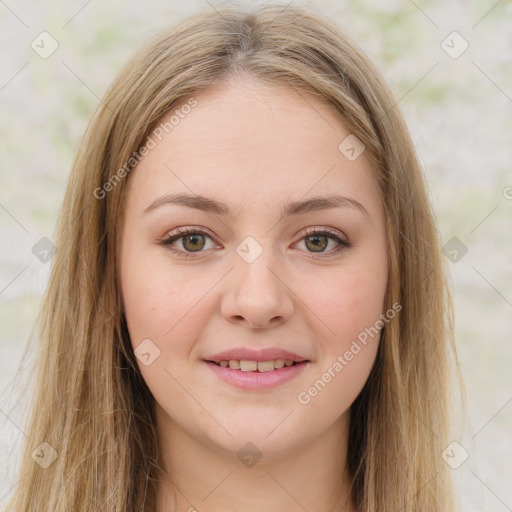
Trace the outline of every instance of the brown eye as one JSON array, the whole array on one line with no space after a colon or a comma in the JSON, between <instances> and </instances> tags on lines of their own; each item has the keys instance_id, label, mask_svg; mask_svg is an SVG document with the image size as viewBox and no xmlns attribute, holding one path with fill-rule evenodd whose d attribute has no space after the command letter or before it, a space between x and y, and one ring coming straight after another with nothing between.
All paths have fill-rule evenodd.
<instances>
[{"instance_id":1,"label":"brown eye","mask_svg":"<svg viewBox=\"0 0 512 512\"><path fill-rule=\"evenodd\" d=\"M168 237L160 242L160 244L168 248L180 256L195 256L205 252L214 245L212 238L200 229L191 229L179 230L178 234ZM210 242L211 246L208 246L208 239Z\"/></svg>"},{"instance_id":2,"label":"brown eye","mask_svg":"<svg viewBox=\"0 0 512 512\"><path fill-rule=\"evenodd\" d=\"M307 231L305 235L301 240L305 245L308 253L317 254L321 257L333 256L345 250L350 248L352 244L342 239L337 231L323 228L323 230L313 229ZM160 244L167 247L180 256L188 257L194 255L207 252L208 246L208 240L213 241L211 236L200 230L192 228L180 232L161 241ZM334 250L328 250L329 246L329 242L334 242ZM179 243L178 247L174 246Z\"/></svg>"},{"instance_id":3,"label":"brown eye","mask_svg":"<svg viewBox=\"0 0 512 512\"><path fill-rule=\"evenodd\" d=\"M328 244L328 237L324 235L314 234L316 235L311 235L305 238L305 242L307 247L314 252L323 252L327 248Z\"/></svg>"},{"instance_id":4,"label":"brown eye","mask_svg":"<svg viewBox=\"0 0 512 512\"><path fill-rule=\"evenodd\" d=\"M317 229L319 228L313 228L307 230L300 242L304 244L306 251L313 255L318 255L318 257L328 257L337 255L350 248L353 244L343 239L343 236L336 230L329 228ZM333 249L329 249L330 242L335 245Z\"/></svg>"},{"instance_id":5,"label":"brown eye","mask_svg":"<svg viewBox=\"0 0 512 512\"><path fill-rule=\"evenodd\" d=\"M182 237L182 242L183 246L186 250L191 252L200 251L203 249L205 244L204 235L195 233L197 234L193 234L187 235Z\"/></svg>"}]
</instances>

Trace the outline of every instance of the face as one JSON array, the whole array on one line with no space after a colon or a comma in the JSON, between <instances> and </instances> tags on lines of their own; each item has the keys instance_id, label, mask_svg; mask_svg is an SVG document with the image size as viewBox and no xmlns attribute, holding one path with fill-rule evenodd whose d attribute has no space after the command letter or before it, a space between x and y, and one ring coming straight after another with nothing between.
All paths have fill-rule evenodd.
<instances>
[{"instance_id":1,"label":"face","mask_svg":"<svg viewBox=\"0 0 512 512\"><path fill-rule=\"evenodd\" d=\"M169 121L166 130L156 128L148 152L129 176L120 248L120 282L128 328L140 371L155 399L159 429L176 429L217 450L236 452L249 441L270 456L301 448L344 419L369 375L380 342L374 326L383 318L388 269L383 206L364 152L357 158L338 147L349 134L331 109L315 96L289 88L265 85L250 78L218 84L195 97L195 106L172 112L163 122ZM217 354L232 349L248 350L248 354L221 356L217 359L292 359L291 353L304 362L268 371L249 372L208 362ZM336 195L345 199L304 203L314 198L330 198ZM177 203L168 200L179 195L192 197Z\"/></svg>"}]
</instances>

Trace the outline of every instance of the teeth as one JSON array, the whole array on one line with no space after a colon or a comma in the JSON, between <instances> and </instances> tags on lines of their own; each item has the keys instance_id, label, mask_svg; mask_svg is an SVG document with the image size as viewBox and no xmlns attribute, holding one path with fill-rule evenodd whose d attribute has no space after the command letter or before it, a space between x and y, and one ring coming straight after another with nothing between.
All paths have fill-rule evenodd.
<instances>
[{"instance_id":1,"label":"teeth","mask_svg":"<svg viewBox=\"0 0 512 512\"><path fill-rule=\"evenodd\" d=\"M259 362L247 360L238 360L220 361L218 364L222 367L228 367L231 369L239 369L242 371L253 371L266 372L282 368L285 366L289 367L295 364L293 360L287 360L277 359L279 360L274 360L262 362Z\"/></svg>"},{"instance_id":2,"label":"teeth","mask_svg":"<svg viewBox=\"0 0 512 512\"><path fill-rule=\"evenodd\" d=\"M275 369L273 361L267 361L265 362L258 362L257 364L257 368L259 372L266 372L271 371Z\"/></svg>"},{"instance_id":3,"label":"teeth","mask_svg":"<svg viewBox=\"0 0 512 512\"><path fill-rule=\"evenodd\" d=\"M259 364L255 361L241 360L240 363L240 369L243 371L253 371L257 370Z\"/></svg>"}]
</instances>

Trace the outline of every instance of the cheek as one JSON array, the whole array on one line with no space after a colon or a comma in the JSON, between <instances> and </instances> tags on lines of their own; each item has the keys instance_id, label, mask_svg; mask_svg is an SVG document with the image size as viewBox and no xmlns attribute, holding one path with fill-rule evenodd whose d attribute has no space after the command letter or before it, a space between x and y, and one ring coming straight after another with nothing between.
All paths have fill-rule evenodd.
<instances>
[{"instance_id":1,"label":"cheek","mask_svg":"<svg viewBox=\"0 0 512 512\"><path fill-rule=\"evenodd\" d=\"M322 318L335 333L323 338L318 338L318 343L322 345L321 354L315 372L297 393L296 399L299 408L309 417L320 417L324 425L328 426L348 410L361 391L370 373L376 357L382 331L374 326L382 311L382 299L359 287L349 289L336 295L338 300L331 303L328 309L324 309Z\"/></svg>"},{"instance_id":2,"label":"cheek","mask_svg":"<svg viewBox=\"0 0 512 512\"><path fill-rule=\"evenodd\" d=\"M379 340L377 336L372 343L365 346L357 342L359 346L351 345L353 349L335 355L327 359L318 374L313 377L298 393L296 399L299 409L305 417L314 418L321 418L321 423L327 427L348 411L366 383L376 356ZM351 353L350 360L346 357Z\"/></svg>"},{"instance_id":3,"label":"cheek","mask_svg":"<svg viewBox=\"0 0 512 512\"><path fill-rule=\"evenodd\" d=\"M325 352L333 353L343 349L364 330L374 325L384 311L384 302L387 280L386 264L376 264L372 266L361 260L358 264L348 265L330 274L328 279L322 278L318 274L309 278L300 292L312 310L327 328L324 347Z\"/></svg>"},{"instance_id":4,"label":"cheek","mask_svg":"<svg viewBox=\"0 0 512 512\"><path fill-rule=\"evenodd\" d=\"M136 361L142 376L158 403L181 403L184 399L182 388L178 383L185 382L190 371L190 355L196 342L213 311L207 310L208 302L205 298L208 291L214 284L207 275L197 279L178 267L172 267L168 262L146 256L140 259L135 251L125 260L125 266L121 276L126 320L132 346L137 357ZM150 352L151 361L147 366L138 354ZM146 348L138 350L139 345Z\"/></svg>"},{"instance_id":5,"label":"cheek","mask_svg":"<svg viewBox=\"0 0 512 512\"><path fill-rule=\"evenodd\" d=\"M172 342L174 352L187 349L187 340L194 340L196 334L201 332L208 317L205 310L207 303L204 299L208 291L214 284L213 276L203 275L194 277L194 272L170 265L165 258L139 254L135 250L126 256L121 274L125 313L132 344L135 348L144 339L148 338L154 341L165 356L165 346ZM180 340L180 344L175 344L172 340Z\"/></svg>"},{"instance_id":6,"label":"cheek","mask_svg":"<svg viewBox=\"0 0 512 512\"><path fill-rule=\"evenodd\" d=\"M369 264L367 259L362 258L357 264L348 265L330 276L329 280L310 277L301 293L306 297L309 308L316 314L318 331L326 334L316 338L319 347L319 356L317 372L301 391L297 398L298 403L307 408L308 414L315 411L319 414L325 414L326 421L332 421L348 408L360 392L369 375L377 353L381 332L387 277L386 265L382 261ZM309 289L309 295L303 294Z\"/></svg>"}]
</instances>

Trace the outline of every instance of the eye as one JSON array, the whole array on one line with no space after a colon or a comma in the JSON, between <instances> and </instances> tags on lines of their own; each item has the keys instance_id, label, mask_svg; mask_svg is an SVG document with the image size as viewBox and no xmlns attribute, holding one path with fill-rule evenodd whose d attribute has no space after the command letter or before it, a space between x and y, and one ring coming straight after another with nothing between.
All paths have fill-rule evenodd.
<instances>
[{"instance_id":1,"label":"eye","mask_svg":"<svg viewBox=\"0 0 512 512\"><path fill-rule=\"evenodd\" d=\"M183 230L177 230L178 234L165 238L160 244L168 247L174 252L181 256L189 257L198 252L204 252L202 249L206 246L205 238L213 239L205 232L201 230L193 228L191 229L188 228ZM183 249L176 248L172 245L180 239L180 244Z\"/></svg>"},{"instance_id":2,"label":"eye","mask_svg":"<svg viewBox=\"0 0 512 512\"><path fill-rule=\"evenodd\" d=\"M307 250L322 257L328 257L350 248L352 244L342 239L341 235L338 231L327 228L309 228L299 242L304 241ZM170 236L161 241L160 244L167 247L180 256L190 257L197 253L206 252L202 249L207 249L213 247L206 247L205 239L212 239L205 230L194 228L187 228L183 230L178 229L176 234ZM335 249L331 251L326 251L330 241L334 241L337 245ZM174 246L176 241L180 241L181 249Z\"/></svg>"},{"instance_id":3,"label":"eye","mask_svg":"<svg viewBox=\"0 0 512 512\"><path fill-rule=\"evenodd\" d=\"M328 257L338 253L351 247L352 244L342 239L339 232L330 228L324 228L320 229L316 228L308 228L304 237L300 241L304 241L305 246L312 252L320 255L320 257ZM333 251L326 251L330 241L334 240L337 245Z\"/></svg>"}]
</instances>

